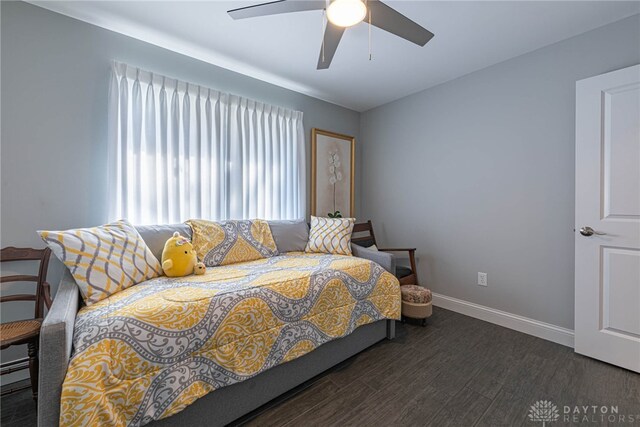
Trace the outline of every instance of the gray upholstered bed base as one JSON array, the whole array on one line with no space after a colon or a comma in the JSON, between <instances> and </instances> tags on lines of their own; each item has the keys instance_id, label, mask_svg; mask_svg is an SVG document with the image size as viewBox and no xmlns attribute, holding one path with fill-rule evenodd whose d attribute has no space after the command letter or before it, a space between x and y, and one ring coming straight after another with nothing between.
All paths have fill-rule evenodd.
<instances>
[{"instance_id":1,"label":"gray upholstered bed base","mask_svg":"<svg viewBox=\"0 0 640 427\"><path fill-rule=\"evenodd\" d=\"M359 328L346 337L326 343L310 353L292 361L268 370L251 379L215 391L198 400L181 412L170 417L148 424L155 427L182 426L223 426L237 419L328 369L356 354L385 338L393 338L395 321L383 320Z\"/></svg>"},{"instance_id":2,"label":"gray upholstered bed base","mask_svg":"<svg viewBox=\"0 0 640 427\"><path fill-rule=\"evenodd\" d=\"M358 328L348 336L325 344L312 352L295 360L273 368L249 380L217 390L200 399L178 414L150 424L154 426L213 426L224 425L242 416L337 364L385 338L393 339L395 335L395 321L383 320ZM57 426L59 422L61 390L71 353L74 323L80 300L78 289L68 270L62 279L51 310L43 323L40 341L40 366L38 412L38 426L43 427Z\"/></svg>"},{"instance_id":3,"label":"gray upholstered bed base","mask_svg":"<svg viewBox=\"0 0 640 427\"><path fill-rule=\"evenodd\" d=\"M72 341L76 315L80 305L80 297L79 290L69 271L65 270L50 310L44 320L41 328L39 354L39 390L37 403L38 409L38 426L57 426L59 422L62 385L65 377L72 350Z\"/></svg>"}]
</instances>

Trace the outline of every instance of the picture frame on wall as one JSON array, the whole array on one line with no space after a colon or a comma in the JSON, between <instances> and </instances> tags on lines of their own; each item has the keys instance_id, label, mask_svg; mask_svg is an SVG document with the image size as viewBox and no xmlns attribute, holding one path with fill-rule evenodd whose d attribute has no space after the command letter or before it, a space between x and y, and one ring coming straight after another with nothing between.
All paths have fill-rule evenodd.
<instances>
[{"instance_id":1,"label":"picture frame on wall","mask_svg":"<svg viewBox=\"0 0 640 427\"><path fill-rule=\"evenodd\" d=\"M311 214L320 217L336 217L353 218L355 214L355 137L313 128L311 142Z\"/></svg>"}]
</instances>

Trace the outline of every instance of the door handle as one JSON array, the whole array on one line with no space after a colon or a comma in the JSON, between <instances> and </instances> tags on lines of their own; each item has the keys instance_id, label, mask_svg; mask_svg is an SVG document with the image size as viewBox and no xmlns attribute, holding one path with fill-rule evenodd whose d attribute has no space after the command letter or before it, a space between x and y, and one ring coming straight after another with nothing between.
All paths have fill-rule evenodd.
<instances>
[{"instance_id":1,"label":"door handle","mask_svg":"<svg viewBox=\"0 0 640 427\"><path fill-rule=\"evenodd\" d=\"M587 226L580 228L579 232L584 236L588 237L594 235L605 235L607 234L603 232L599 232L595 230L591 227Z\"/></svg>"}]
</instances>

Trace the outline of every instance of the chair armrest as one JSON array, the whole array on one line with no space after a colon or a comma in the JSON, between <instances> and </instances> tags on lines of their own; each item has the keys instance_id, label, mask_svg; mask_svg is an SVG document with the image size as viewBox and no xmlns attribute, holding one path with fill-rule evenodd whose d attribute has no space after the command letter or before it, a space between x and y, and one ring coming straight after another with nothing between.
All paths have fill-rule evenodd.
<instances>
[{"instance_id":1,"label":"chair armrest","mask_svg":"<svg viewBox=\"0 0 640 427\"><path fill-rule=\"evenodd\" d=\"M415 257L416 248L387 248L383 249L379 249L379 251L388 252L408 252L410 262L411 270L414 275L417 274L416 262Z\"/></svg>"},{"instance_id":2,"label":"chair armrest","mask_svg":"<svg viewBox=\"0 0 640 427\"><path fill-rule=\"evenodd\" d=\"M67 370L72 348L74 326L80 300L78 286L66 268L54 300L49 311L42 324L40 335L39 360L39 388L37 405L38 409L38 427L58 426L59 422L62 386Z\"/></svg>"},{"instance_id":3,"label":"chair armrest","mask_svg":"<svg viewBox=\"0 0 640 427\"><path fill-rule=\"evenodd\" d=\"M370 249L354 244L352 244L352 251L354 256L361 258L367 259L371 261L375 262L381 266L387 271L393 275L395 275L395 266L396 268L395 255Z\"/></svg>"}]
</instances>

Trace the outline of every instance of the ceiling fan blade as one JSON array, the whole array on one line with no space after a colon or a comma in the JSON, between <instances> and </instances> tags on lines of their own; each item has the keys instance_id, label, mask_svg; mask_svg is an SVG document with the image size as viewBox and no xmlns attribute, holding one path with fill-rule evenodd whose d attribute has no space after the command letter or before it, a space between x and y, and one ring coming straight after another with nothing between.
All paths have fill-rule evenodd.
<instances>
[{"instance_id":1,"label":"ceiling fan blade","mask_svg":"<svg viewBox=\"0 0 640 427\"><path fill-rule=\"evenodd\" d=\"M321 46L317 67L318 70L323 69L328 69L330 65L339 43L346 28L333 25L331 22L327 21L323 41L324 39L324 56L323 53L323 47Z\"/></svg>"},{"instance_id":2,"label":"ceiling fan blade","mask_svg":"<svg viewBox=\"0 0 640 427\"><path fill-rule=\"evenodd\" d=\"M229 10L227 13L234 19L242 19L270 15L313 10L320 10L325 8L326 4L325 0L279 0L261 4Z\"/></svg>"},{"instance_id":3,"label":"ceiling fan blade","mask_svg":"<svg viewBox=\"0 0 640 427\"><path fill-rule=\"evenodd\" d=\"M378 0L368 0L367 5L371 13L371 24L379 28L405 39L423 47L434 35L434 34L382 2ZM368 16L365 20L367 22Z\"/></svg>"}]
</instances>

